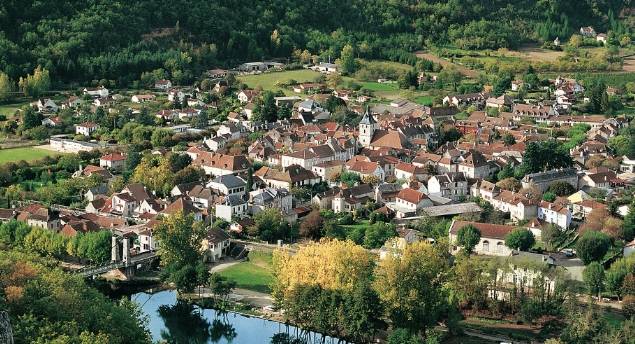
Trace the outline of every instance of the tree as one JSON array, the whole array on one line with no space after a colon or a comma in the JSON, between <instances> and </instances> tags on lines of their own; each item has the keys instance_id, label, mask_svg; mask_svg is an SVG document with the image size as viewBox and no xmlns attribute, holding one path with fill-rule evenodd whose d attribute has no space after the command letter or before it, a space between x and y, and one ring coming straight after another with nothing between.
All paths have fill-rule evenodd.
<instances>
[{"instance_id":1,"label":"tree","mask_svg":"<svg viewBox=\"0 0 635 344\"><path fill-rule=\"evenodd\" d=\"M628 213L624 216L624 220L622 228L623 238L626 242L632 241L635 237L635 201L628 205Z\"/></svg>"},{"instance_id":2,"label":"tree","mask_svg":"<svg viewBox=\"0 0 635 344\"><path fill-rule=\"evenodd\" d=\"M572 185L565 181L556 181L549 185L547 191L561 197L564 196L568 196L576 192L576 190Z\"/></svg>"},{"instance_id":3,"label":"tree","mask_svg":"<svg viewBox=\"0 0 635 344\"><path fill-rule=\"evenodd\" d=\"M276 208L270 208L259 212L253 217L254 225L248 228L248 233L261 239L270 242L278 240L283 240L292 241L297 235L297 231L294 233L293 229L283 217L280 211Z\"/></svg>"},{"instance_id":4,"label":"tree","mask_svg":"<svg viewBox=\"0 0 635 344\"><path fill-rule=\"evenodd\" d=\"M173 144L172 137L172 131L168 129L161 128L157 128L152 131L151 142L153 147L168 147Z\"/></svg>"},{"instance_id":5,"label":"tree","mask_svg":"<svg viewBox=\"0 0 635 344\"><path fill-rule=\"evenodd\" d=\"M586 285L590 295L596 295L599 297L604 288L604 269L600 263L596 262L592 262L586 266L583 272L583 279Z\"/></svg>"},{"instance_id":6,"label":"tree","mask_svg":"<svg viewBox=\"0 0 635 344\"><path fill-rule=\"evenodd\" d=\"M407 329L399 328L392 331L388 337L387 344L424 344L418 336L411 334Z\"/></svg>"},{"instance_id":7,"label":"tree","mask_svg":"<svg viewBox=\"0 0 635 344\"><path fill-rule=\"evenodd\" d=\"M510 146L515 144L516 142L515 138L512 134L508 133L506 133L503 137L503 141L506 146Z\"/></svg>"},{"instance_id":8,"label":"tree","mask_svg":"<svg viewBox=\"0 0 635 344\"><path fill-rule=\"evenodd\" d=\"M11 100L14 96L13 92L15 91L15 85L13 81L11 80L7 74L0 72L0 103L5 102Z\"/></svg>"},{"instance_id":9,"label":"tree","mask_svg":"<svg viewBox=\"0 0 635 344\"><path fill-rule=\"evenodd\" d=\"M581 260L587 265L595 261L600 261L604 257L610 246L610 238L606 234L596 231L590 230L583 233L576 243L576 251Z\"/></svg>"},{"instance_id":10,"label":"tree","mask_svg":"<svg viewBox=\"0 0 635 344\"><path fill-rule=\"evenodd\" d=\"M442 245L434 246L424 241L420 241L406 246L401 255L389 255L378 264L375 274L374 286L385 309L387 317L395 324L407 329L412 333L419 333L425 335L428 328L436 324L447 307L447 299L444 286L447 280L445 272L448 268L447 248Z\"/></svg>"},{"instance_id":11,"label":"tree","mask_svg":"<svg viewBox=\"0 0 635 344\"><path fill-rule=\"evenodd\" d=\"M568 151L562 147L559 143L553 140L538 142L531 142L526 145L525 153L523 157L522 169L524 173L531 173L540 172L546 169L566 168L572 166L573 161Z\"/></svg>"},{"instance_id":12,"label":"tree","mask_svg":"<svg viewBox=\"0 0 635 344\"><path fill-rule=\"evenodd\" d=\"M516 250L525 251L532 247L535 242L535 239L533 234L530 230L522 228L517 228L512 231L506 235L505 240L505 244L509 247Z\"/></svg>"},{"instance_id":13,"label":"tree","mask_svg":"<svg viewBox=\"0 0 635 344\"><path fill-rule=\"evenodd\" d=\"M23 125L24 129L29 129L37 127L42 125L42 121L43 117L41 113L35 111L32 107L28 107L28 108L24 110L23 119Z\"/></svg>"},{"instance_id":14,"label":"tree","mask_svg":"<svg viewBox=\"0 0 635 344\"><path fill-rule=\"evenodd\" d=\"M203 253L201 249L201 244L207 233L203 222L195 222L192 215L185 216L181 213L177 213L165 218L155 229L157 240L161 242L158 253L161 258L161 264L164 268L162 275L163 280L176 284L177 290L188 292L193 291L196 286L205 282L207 279L201 280L201 274L197 271L201 265L205 271L202 261L203 259Z\"/></svg>"},{"instance_id":15,"label":"tree","mask_svg":"<svg viewBox=\"0 0 635 344\"><path fill-rule=\"evenodd\" d=\"M457 244L462 247L468 254L472 252L475 246L479 243L481 236L480 231L475 227L471 225L466 225L458 230L457 237Z\"/></svg>"},{"instance_id":16,"label":"tree","mask_svg":"<svg viewBox=\"0 0 635 344\"><path fill-rule=\"evenodd\" d=\"M50 89L51 85L51 81L48 70L38 66L34 71L32 75L28 74L26 78L20 78L19 83L20 90L23 92L26 97L37 98L42 94Z\"/></svg>"},{"instance_id":17,"label":"tree","mask_svg":"<svg viewBox=\"0 0 635 344\"><path fill-rule=\"evenodd\" d=\"M377 222L372 225L366 228L364 235L363 246L369 249L373 249L381 247L387 240L394 237L398 235L395 229L395 225L383 222Z\"/></svg>"},{"instance_id":18,"label":"tree","mask_svg":"<svg viewBox=\"0 0 635 344\"><path fill-rule=\"evenodd\" d=\"M541 240L544 242L549 250L554 250L558 247L555 245L559 244L564 236L564 234L560 228L560 227L554 224L548 224L542 231Z\"/></svg>"},{"instance_id":19,"label":"tree","mask_svg":"<svg viewBox=\"0 0 635 344\"><path fill-rule=\"evenodd\" d=\"M305 218L300 225L300 234L302 237L309 238L316 240L322 236L322 232L324 221L320 214L319 210L312 210Z\"/></svg>"},{"instance_id":20,"label":"tree","mask_svg":"<svg viewBox=\"0 0 635 344\"><path fill-rule=\"evenodd\" d=\"M521 189L522 185L522 183L518 180L513 177L508 177L496 183L496 186L502 189L516 192Z\"/></svg>"},{"instance_id":21,"label":"tree","mask_svg":"<svg viewBox=\"0 0 635 344\"><path fill-rule=\"evenodd\" d=\"M350 75L355 72L356 68L356 62L354 56L354 49L349 43L342 48L339 61L338 60L342 73L346 75Z\"/></svg>"},{"instance_id":22,"label":"tree","mask_svg":"<svg viewBox=\"0 0 635 344\"><path fill-rule=\"evenodd\" d=\"M208 285L214 295L220 297L224 305L230 293L235 289L236 285L236 281L227 280L227 278L217 273L212 273L209 278Z\"/></svg>"}]
</instances>

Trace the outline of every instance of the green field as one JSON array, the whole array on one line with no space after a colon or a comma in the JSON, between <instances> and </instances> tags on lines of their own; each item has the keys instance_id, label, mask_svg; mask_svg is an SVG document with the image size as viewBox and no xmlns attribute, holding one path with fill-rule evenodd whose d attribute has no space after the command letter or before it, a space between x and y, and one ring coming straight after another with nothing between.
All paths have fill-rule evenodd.
<instances>
[{"instance_id":1,"label":"green field","mask_svg":"<svg viewBox=\"0 0 635 344\"><path fill-rule=\"evenodd\" d=\"M431 96L419 96L415 98L415 102L422 105L431 106L433 102L433 97Z\"/></svg>"},{"instance_id":2,"label":"green field","mask_svg":"<svg viewBox=\"0 0 635 344\"><path fill-rule=\"evenodd\" d=\"M18 102L7 104L0 104L0 115L4 115L8 118L12 117L18 110L27 105L31 102L28 101L21 101L23 102Z\"/></svg>"},{"instance_id":3,"label":"green field","mask_svg":"<svg viewBox=\"0 0 635 344\"><path fill-rule=\"evenodd\" d=\"M37 160L49 156L56 155L56 153L54 152L38 148L30 147L22 147L22 148L0 149L0 164L5 164L3 163L22 161L20 160L30 161Z\"/></svg>"},{"instance_id":4,"label":"green field","mask_svg":"<svg viewBox=\"0 0 635 344\"><path fill-rule=\"evenodd\" d=\"M240 76L238 79L249 87L251 88L255 88L259 86L264 90L276 91L281 90L288 94L292 94L292 91L278 86L282 83L285 83L291 80L294 80L298 82L309 82L314 80L321 73L310 70L303 69L297 70L265 73L253 75Z\"/></svg>"},{"instance_id":5,"label":"green field","mask_svg":"<svg viewBox=\"0 0 635 344\"><path fill-rule=\"evenodd\" d=\"M396 82L392 83L388 83L368 82L362 82L361 85L363 89L366 89L372 91L394 91L399 90L398 84Z\"/></svg>"},{"instance_id":6,"label":"green field","mask_svg":"<svg viewBox=\"0 0 635 344\"><path fill-rule=\"evenodd\" d=\"M249 260L229 267L219 272L223 276L238 283L236 287L264 293L271 293L270 286L273 279L272 272L272 255L269 253L253 251L249 253Z\"/></svg>"}]
</instances>

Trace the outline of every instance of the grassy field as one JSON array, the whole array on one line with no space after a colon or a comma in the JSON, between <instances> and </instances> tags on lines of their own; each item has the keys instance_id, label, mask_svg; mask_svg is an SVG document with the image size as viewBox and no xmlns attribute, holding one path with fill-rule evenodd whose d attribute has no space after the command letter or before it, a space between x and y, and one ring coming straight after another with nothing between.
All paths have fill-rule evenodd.
<instances>
[{"instance_id":1,"label":"grassy field","mask_svg":"<svg viewBox=\"0 0 635 344\"><path fill-rule=\"evenodd\" d=\"M358 221L358 222L352 225L341 225L341 227L345 229L347 232L350 231L357 229L361 229L361 228L365 229L370 225L368 220L361 220L363 221Z\"/></svg>"},{"instance_id":2,"label":"grassy field","mask_svg":"<svg viewBox=\"0 0 635 344\"><path fill-rule=\"evenodd\" d=\"M394 91L399 90L397 83L389 83L367 82L362 82L361 85L363 89L366 89L372 91Z\"/></svg>"},{"instance_id":3,"label":"grassy field","mask_svg":"<svg viewBox=\"0 0 635 344\"><path fill-rule=\"evenodd\" d=\"M240 76L238 79L247 85L251 88L255 88L259 86L264 90L269 90L274 91L282 90L287 94L292 94L291 90L284 89L279 86L280 83L285 83L290 80L294 80L298 82L309 82L314 80L321 73L310 70L302 69L301 70L297 70L278 72L265 73L252 75Z\"/></svg>"},{"instance_id":4,"label":"grassy field","mask_svg":"<svg viewBox=\"0 0 635 344\"><path fill-rule=\"evenodd\" d=\"M415 102L422 105L431 106L433 102L433 97L431 96L420 96L415 98Z\"/></svg>"},{"instance_id":5,"label":"grassy field","mask_svg":"<svg viewBox=\"0 0 635 344\"><path fill-rule=\"evenodd\" d=\"M51 156L56 154L54 152L38 148L30 147L24 147L18 148L4 149L0 150L0 164L11 162L15 162L23 160L27 161L31 161L43 158L47 156Z\"/></svg>"},{"instance_id":6,"label":"grassy field","mask_svg":"<svg viewBox=\"0 0 635 344\"><path fill-rule=\"evenodd\" d=\"M272 257L271 253L253 251L249 253L249 260L229 267L226 269L221 271L220 274L225 277L236 282L238 288L242 288L259 292L268 293L271 291L269 287L273 279L272 272Z\"/></svg>"},{"instance_id":7,"label":"grassy field","mask_svg":"<svg viewBox=\"0 0 635 344\"><path fill-rule=\"evenodd\" d=\"M31 102L27 101L21 101L19 102L15 102L7 104L0 104L0 114L4 115L8 118L12 117L16 112L24 106L28 105Z\"/></svg>"}]
</instances>

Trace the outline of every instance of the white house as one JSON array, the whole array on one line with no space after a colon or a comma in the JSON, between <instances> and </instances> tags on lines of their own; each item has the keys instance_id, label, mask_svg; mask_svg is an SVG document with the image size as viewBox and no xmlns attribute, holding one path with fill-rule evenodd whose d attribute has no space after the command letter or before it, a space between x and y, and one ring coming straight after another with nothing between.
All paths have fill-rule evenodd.
<instances>
[{"instance_id":1,"label":"white house","mask_svg":"<svg viewBox=\"0 0 635 344\"><path fill-rule=\"evenodd\" d=\"M546 222L551 223L557 225L561 228L566 229L570 226L572 218L572 214L570 210L567 205L563 202L553 202L541 201L538 210L537 217L542 220Z\"/></svg>"},{"instance_id":2,"label":"white house","mask_svg":"<svg viewBox=\"0 0 635 344\"><path fill-rule=\"evenodd\" d=\"M449 172L442 175L438 175L431 177L428 181L428 190L432 196L433 195L449 198L455 201L465 198L468 194L468 182L463 173L460 172L456 173Z\"/></svg>"},{"instance_id":3,"label":"white house","mask_svg":"<svg viewBox=\"0 0 635 344\"><path fill-rule=\"evenodd\" d=\"M118 152L106 154L100 157L100 167L108 168L112 170L119 170L123 169L125 162L126 158L123 154Z\"/></svg>"},{"instance_id":4,"label":"white house","mask_svg":"<svg viewBox=\"0 0 635 344\"><path fill-rule=\"evenodd\" d=\"M109 90L106 88L102 86L95 88L84 88L83 93L92 97L97 98L105 98L109 96Z\"/></svg>"},{"instance_id":5,"label":"white house","mask_svg":"<svg viewBox=\"0 0 635 344\"><path fill-rule=\"evenodd\" d=\"M156 96L151 94L142 94L138 95L134 95L131 97L131 101L134 103L143 103L155 100L156 98Z\"/></svg>"},{"instance_id":6,"label":"white house","mask_svg":"<svg viewBox=\"0 0 635 344\"><path fill-rule=\"evenodd\" d=\"M221 259L225 255L227 254L230 246L230 236L224 231L220 229L216 228L210 228L207 233L205 237L202 241L202 247L204 254L204 262L215 262Z\"/></svg>"},{"instance_id":7,"label":"white house","mask_svg":"<svg viewBox=\"0 0 635 344\"><path fill-rule=\"evenodd\" d=\"M402 218L416 215L417 211L425 207L429 207L433 205L429 198L424 194L411 188L401 189L397 195L394 202L388 203L386 205L395 212L397 218Z\"/></svg>"},{"instance_id":8,"label":"white house","mask_svg":"<svg viewBox=\"0 0 635 344\"><path fill-rule=\"evenodd\" d=\"M246 201L241 197L236 195L229 195L225 197L223 202L215 206L215 216L231 222L235 218L242 218L248 214L248 205Z\"/></svg>"},{"instance_id":9,"label":"white house","mask_svg":"<svg viewBox=\"0 0 635 344\"><path fill-rule=\"evenodd\" d=\"M167 80L163 79L161 80L157 80L155 83L154 88L160 90L166 91L172 88L172 84L170 80Z\"/></svg>"},{"instance_id":10,"label":"white house","mask_svg":"<svg viewBox=\"0 0 635 344\"><path fill-rule=\"evenodd\" d=\"M455 254L461 250L457 243L457 237L460 229L469 225L475 227L481 234L479 242L474 248L473 252L480 255L501 256L510 256L513 250L505 245L505 236L509 233L514 230L514 226L502 225L486 223L481 223L465 221L453 221L449 231L449 239L451 247L450 249L453 254Z\"/></svg>"},{"instance_id":11,"label":"white house","mask_svg":"<svg viewBox=\"0 0 635 344\"><path fill-rule=\"evenodd\" d=\"M83 122L85 123L77 124L76 127L76 134L80 134L88 137L95 131L99 128L99 125L95 123L91 122Z\"/></svg>"},{"instance_id":12,"label":"white house","mask_svg":"<svg viewBox=\"0 0 635 344\"><path fill-rule=\"evenodd\" d=\"M222 175L210 181L206 186L211 189L216 191L223 195L232 195L243 196L246 192L246 187L247 183L243 178L235 176L230 174L231 175Z\"/></svg>"}]
</instances>

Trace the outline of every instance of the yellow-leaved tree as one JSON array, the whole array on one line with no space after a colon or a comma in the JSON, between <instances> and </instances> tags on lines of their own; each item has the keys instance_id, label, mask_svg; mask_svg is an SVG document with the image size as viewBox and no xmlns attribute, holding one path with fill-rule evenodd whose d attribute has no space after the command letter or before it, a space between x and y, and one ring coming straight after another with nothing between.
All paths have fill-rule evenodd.
<instances>
[{"instance_id":1,"label":"yellow-leaved tree","mask_svg":"<svg viewBox=\"0 0 635 344\"><path fill-rule=\"evenodd\" d=\"M291 293L296 288L302 286L318 286L324 289L337 290L350 290L361 281L366 281L370 279L373 271L374 263L371 253L362 247L350 241L328 240L323 240L318 243L312 243L299 249L295 255L283 250L278 250L274 253L273 260L274 270L273 294L277 301L281 301Z\"/></svg>"}]
</instances>

